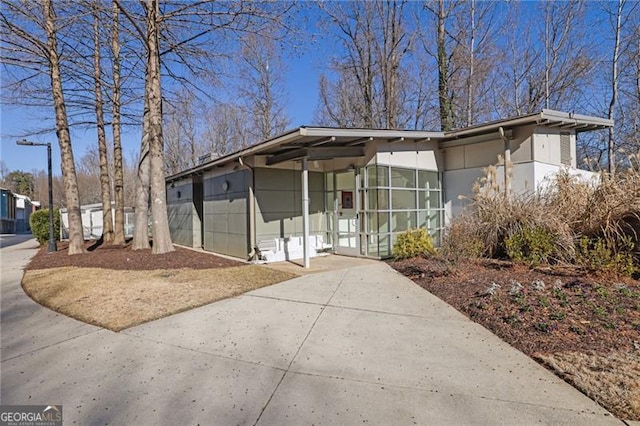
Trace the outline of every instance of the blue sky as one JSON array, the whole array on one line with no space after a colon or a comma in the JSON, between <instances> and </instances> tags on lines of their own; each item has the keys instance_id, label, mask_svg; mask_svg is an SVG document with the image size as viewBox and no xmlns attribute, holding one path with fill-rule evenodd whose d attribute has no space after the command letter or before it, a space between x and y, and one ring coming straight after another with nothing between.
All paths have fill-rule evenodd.
<instances>
[{"instance_id":1,"label":"blue sky","mask_svg":"<svg viewBox=\"0 0 640 426\"><path fill-rule=\"evenodd\" d=\"M287 55L284 59L288 66L286 78L288 107L287 111L291 121L291 127L314 124L314 117L318 102L317 90L319 74L329 65L329 58L338 51L338 41L327 34L322 34L315 43L304 45L304 51L300 50L297 55ZM46 152L45 148L17 146L15 142L25 134L44 127L53 128L53 121L45 118L54 116L53 109L31 109L0 105L0 158L10 170L23 170L46 169ZM89 150L93 150L97 146L95 129L72 129L72 141L76 160ZM139 145L140 135L138 128L124 128L123 141L124 154L127 159L133 158ZM55 174L60 174L60 159L57 140L55 133L45 133L27 137L30 141L51 142L54 150L53 165ZM313 26L318 20L318 12L307 9L309 22L299 22L298 26ZM535 9L536 2L524 2L520 8L523 18ZM585 22L579 22L578 25L590 25ZM596 10L592 8L590 14Z\"/></svg>"},{"instance_id":2,"label":"blue sky","mask_svg":"<svg viewBox=\"0 0 640 426\"><path fill-rule=\"evenodd\" d=\"M36 109L21 107L14 107L3 104L0 108L0 158L10 170L30 171L34 169L46 169L46 148L18 146L15 140L22 139L22 135L33 131L44 126L45 117L54 115L53 109ZM319 70L314 57L309 52L299 57L288 58L287 83L289 107L287 111L291 120L291 127L312 124L317 103L317 89ZM72 143L76 159L83 155L88 149L93 149L97 144L97 138L95 129L72 129ZM128 158L132 157L137 150L140 142L140 134L138 128L125 128L123 135L123 145L124 155ZM60 175L60 157L56 135L52 132L28 137L29 141L44 142L51 142L53 150L53 166L54 174Z\"/></svg>"},{"instance_id":3,"label":"blue sky","mask_svg":"<svg viewBox=\"0 0 640 426\"><path fill-rule=\"evenodd\" d=\"M22 139L23 135L35 132L43 128L55 128L53 108L42 108L38 109L0 104L0 158L10 171L15 170L31 171L35 169L46 170L46 148L18 146L15 140ZM289 128L314 124L315 111L317 106L318 78L322 67L326 67L325 52L328 48L325 43L315 43L311 42L306 44L295 53L286 52L283 59L286 64L287 115L291 119ZM97 145L97 136L95 128L83 129L71 127L71 134L73 150L76 161L89 150L93 150ZM141 134L138 127L124 127L122 136L123 152L126 160L135 158L139 147ZM59 149L55 132L27 136L28 141L51 142L53 150L53 171L55 175L61 175ZM306 29L306 33L311 36L318 19L318 10L314 7L304 7L299 26ZM111 138L110 130L107 126L107 138Z\"/></svg>"}]
</instances>

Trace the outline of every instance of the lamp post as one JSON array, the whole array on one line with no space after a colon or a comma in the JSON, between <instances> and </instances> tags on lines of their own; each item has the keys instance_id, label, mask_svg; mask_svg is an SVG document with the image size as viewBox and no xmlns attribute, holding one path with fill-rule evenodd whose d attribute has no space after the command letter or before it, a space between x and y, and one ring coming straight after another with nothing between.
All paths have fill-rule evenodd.
<instances>
[{"instance_id":1,"label":"lamp post","mask_svg":"<svg viewBox=\"0 0 640 426\"><path fill-rule=\"evenodd\" d=\"M57 246L54 231L53 202L52 168L52 158L51 143L41 143L28 141L25 139L15 142L19 145L30 146L47 146L48 172L48 182L49 204L49 231L48 252L57 252Z\"/></svg>"}]
</instances>

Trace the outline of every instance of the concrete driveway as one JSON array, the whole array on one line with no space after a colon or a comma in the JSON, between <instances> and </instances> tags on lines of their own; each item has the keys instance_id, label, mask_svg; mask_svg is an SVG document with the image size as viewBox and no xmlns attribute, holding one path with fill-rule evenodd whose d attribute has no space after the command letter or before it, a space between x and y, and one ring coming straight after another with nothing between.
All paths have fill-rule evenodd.
<instances>
[{"instance_id":1,"label":"concrete driveway","mask_svg":"<svg viewBox=\"0 0 640 426\"><path fill-rule=\"evenodd\" d=\"M32 302L20 289L21 269L33 252L33 241L2 249L1 370L1 404L63 404L65 424L266 424L528 424L532 423L621 424L601 407L510 346L381 263L309 275L114 334L59 315Z\"/></svg>"}]
</instances>

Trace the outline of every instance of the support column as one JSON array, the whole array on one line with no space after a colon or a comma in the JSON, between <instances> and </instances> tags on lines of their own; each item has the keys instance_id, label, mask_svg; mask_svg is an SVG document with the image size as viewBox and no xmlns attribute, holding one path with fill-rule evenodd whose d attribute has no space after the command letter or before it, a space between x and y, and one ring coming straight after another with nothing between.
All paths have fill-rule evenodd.
<instances>
[{"instance_id":1,"label":"support column","mask_svg":"<svg viewBox=\"0 0 640 426\"><path fill-rule=\"evenodd\" d=\"M302 209L303 231L303 262L304 268L310 268L309 247L309 211L308 176L308 168L307 159L306 157L302 159Z\"/></svg>"},{"instance_id":2,"label":"support column","mask_svg":"<svg viewBox=\"0 0 640 426\"><path fill-rule=\"evenodd\" d=\"M506 136L503 128L499 126L499 133L504 145L504 177L505 193L505 197L508 201L511 191L511 178L510 174L511 170L511 155L510 142L508 137Z\"/></svg>"}]
</instances>

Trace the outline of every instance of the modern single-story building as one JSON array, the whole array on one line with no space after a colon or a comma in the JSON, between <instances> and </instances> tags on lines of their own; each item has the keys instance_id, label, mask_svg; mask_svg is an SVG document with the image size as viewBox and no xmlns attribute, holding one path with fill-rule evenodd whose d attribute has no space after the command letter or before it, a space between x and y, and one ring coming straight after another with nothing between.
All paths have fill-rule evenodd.
<instances>
[{"instance_id":1,"label":"modern single-story building","mask_svg":"<svg viewBox=\"0 0 640 426\"><path fill-rule=\"evenodd\" d=\"M178 244L242 258L260 257L269 261L304 258L307 266L309 257L320 251L376 258L388 257L398 234L410 228L427 228L437 242L449 220L462 211L474 184L487 166L496 165L499 174L503 174L505 157L512 165L511 191L536 191L550 175L564 168L580 173L576 167L576 135L582 132L612 127L612 120L549 110L451 131L427 131L301 127L233 153L207 162L167 178L167 203L172 239Z\"/></svg>"},{"instance_id":2,"label":"modern single-story building","mask_svg":"<svg viewBox=\"0 0 640 426\"><path fill-rule=\"evenodd\" d=\"M16 196L11 190L4 188L0 188L0 234L14 234L16 231Z\"/></svg>"}]
</instances>

